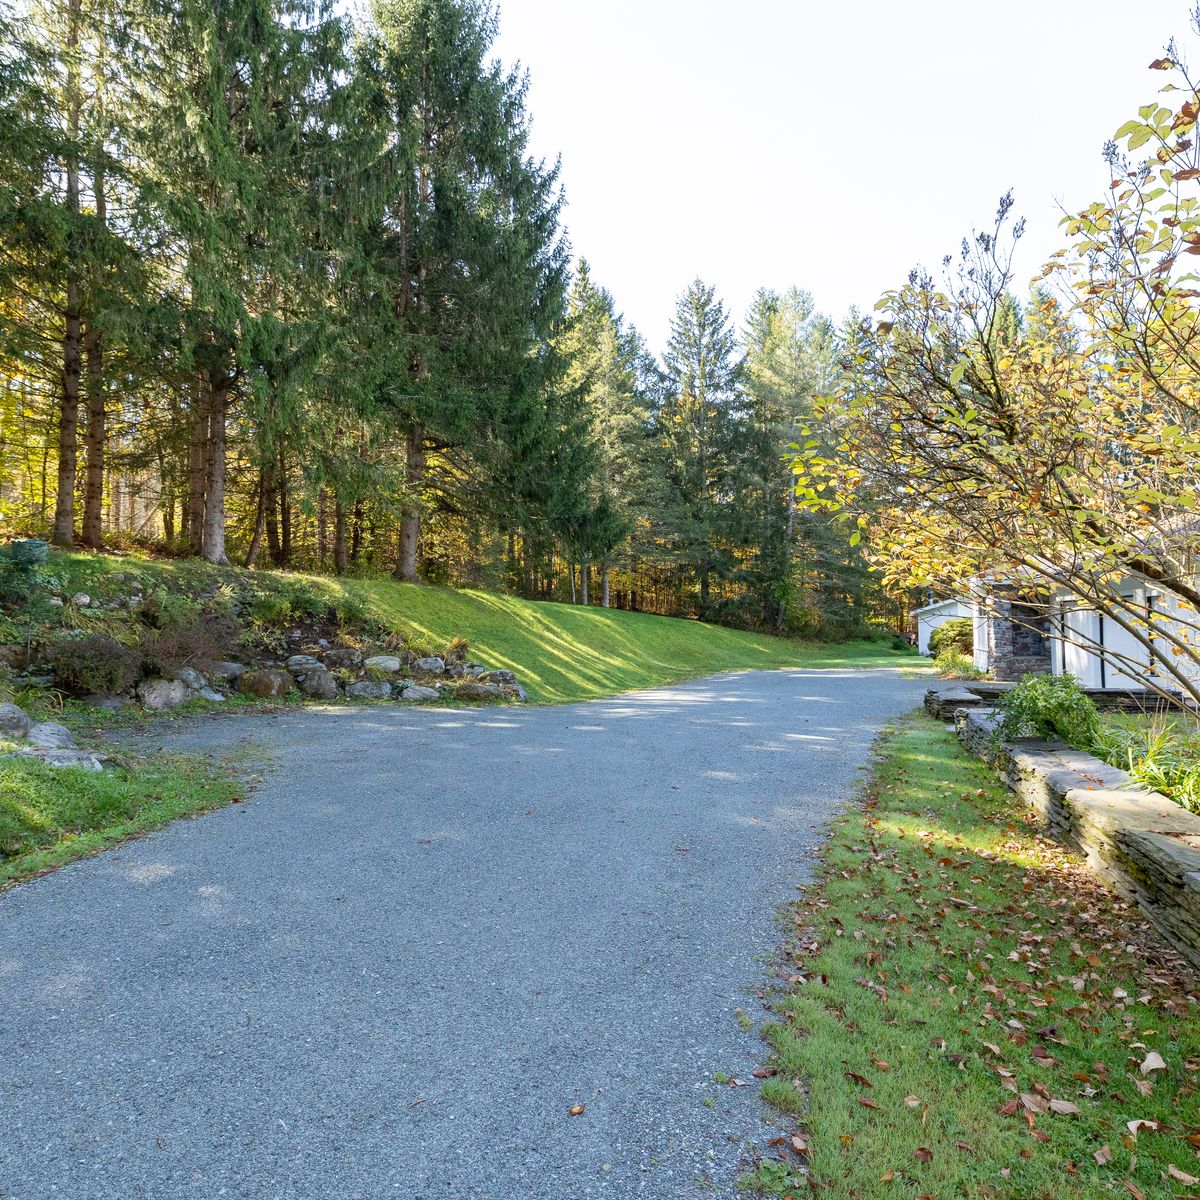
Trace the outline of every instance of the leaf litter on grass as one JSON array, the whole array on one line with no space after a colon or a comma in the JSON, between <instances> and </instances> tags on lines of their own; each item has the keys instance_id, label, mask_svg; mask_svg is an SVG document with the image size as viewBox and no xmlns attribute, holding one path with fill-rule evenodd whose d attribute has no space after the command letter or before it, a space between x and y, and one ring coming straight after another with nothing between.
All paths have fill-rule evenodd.
<instances>
[{"instance_id":1,"label":"leaf litter on grass","mask_svg":"<svg viewBox=\"0 0 1200 1200\"><path fill-rule=\"evenodd\" d=\"M783 949L767 1038L775 1051L763 1098L797 1118L800 1128L771 1145L775 1160L807 1173L807 1189L831 1197L915 1196L1074 1200L1104 1195L1193 1196L1200 1171L1200 988L1190 966L1163 943L1141 912L1107 890L1074 854L1040 836L1033 819L938 724L917 718L886 737L862 803L839 820L823 853L819 879L789 911L792 937ZM747 1183L786 1195L759 1171Z\"/></svg>"}]
</instances>

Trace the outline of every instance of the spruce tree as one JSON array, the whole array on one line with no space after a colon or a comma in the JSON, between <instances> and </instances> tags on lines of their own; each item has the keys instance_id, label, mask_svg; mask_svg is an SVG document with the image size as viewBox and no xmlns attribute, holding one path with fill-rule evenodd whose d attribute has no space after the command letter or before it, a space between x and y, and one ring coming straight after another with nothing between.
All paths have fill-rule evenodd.
<instances>
[{"instance_id":1,"label":"spruce tree","mask_svg":"<svg viewBox=\"0 0 1200 1200\"><path fill-rule=\"evenodd\" d=\"M663 364L669 393L657 414L656 425L663 444L675 503L668 519L671 539L682 566L697 582L700 615L709 614L713 577L728 578L734 567L731 520L736 516L728 504L736 480L744 423L743 363L729 316L712 288L697 278L678 300Z\"/></svg>"},{"instance_id":2,"label":"spruce tree","mask_svg":"<svg viewBox=\"0 0 1200 1200\"><path fill-rule=\"evenodd\" d=\"M471 0L378 0L372 7L378 78L389 109L395 170L393 194L376 232L375 268L388 287L406 360L379 387L403 440L405 457L396 577L417 580L421 514L431 503L450 503L464 446L502 445L514 430L529 426L520 411L541 405L550 367L543 343L561 317L566 274L566 249L558 228L557 170L529 158L524 79L490 57L497 19L491 6Z\"/></svg>"},{"instance_id":3,"label":"spruce tree","mask_svg":"<svg viewBox=\"0 0 1200 1200\"><path fill-rule=\"evenodd\" d=\"M812 416L814 398L831 382L835 341L832 323L816 312L811 295L794 287L782 295L764 289L755 295L747 321L745 341L748 433L745 490L738 503L753 525L750 535L755 554L742 574L756 602L755 620L781 630L786 620L788 598L793 585L792 576L796 525L795 486L788 451Z\"/></svg>"}]
</instances>

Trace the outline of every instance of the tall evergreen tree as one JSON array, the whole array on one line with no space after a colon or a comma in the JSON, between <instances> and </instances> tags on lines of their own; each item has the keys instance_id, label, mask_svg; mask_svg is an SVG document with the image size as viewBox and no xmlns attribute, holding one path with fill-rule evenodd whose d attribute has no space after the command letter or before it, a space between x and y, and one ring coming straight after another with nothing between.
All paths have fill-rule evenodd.
<instances>
[{"instance_id":1,"label":"tall evergreen tree","mask_svg":"<svg viewBox=\"0 0 1200 1200\"><path fill-rule=\"evenodd\" d=\"M664 446L675 503L670 519L672 536L683 566L698 582L700 615L709 613L713 576L728 577L734 565L730 547L730 521L735 515L729 505L735 486L739 442L743 434L744 404L744 366L731 322L714 289L697 278L678 300L664 361L669 394L657 413L656 425Z\"/></svg>"},{"instance_id":2,"label":"tall evergreen tree","mask_svg":"<svg viewBox=\"0 0 1200 1200\"><path fill-rule=\"evenodd\" d=\"M745 338L748 415L745 486L742 509L754 522L751 538L756 552L744 573L759 606L757 621L782 629L786 621L796 548L796 512L794 479L788 448L797 441L801 428L812 420L813 399L829 385L834 365L835 332L829 320L816 312L810 294L794 288L782 295L765 289L755 295L748 318Z\"/></svg>"},{"instance_id":3,"label":"tall evergreen tree","mask_svg":"<svg viewBox=\"0 0 1200 1200\"><path fill-rule=\"evenodd\" d=\"M254 398L260 419L280 418L280 395L293 380L301 341L314 330L296 330L292 305L312 266L313 205L321 202L309 155L314 105L324 105L337 68L337 29L312 0L232 0L217 6L195 0L168 0L160 18L158 42L164 63L173 64L155 106L146 181L165 226L176 233L182 259L175 274L172 298L178 307L179 360L191 398L187 518L191 550L218 564L226 561L227 420L234 403Z\"/></svg>"},{"instance_id":4,"label":"tall evergreen tree","mask_svg":"<svg viewBox=\"0 0 1200 1200\"><path fill-rule=\"evenodd\" d=\"M526 425L518 411L540 403L550 365L543 344L561 316L567 268L566 247L558 228L557 170L529 158L524 78L491 57L497 19L491 5L471 0L376 0L372 8L379 77L392 120L396 187L378 230L376 268L389 289L407 361L381 388L404 440L406 463L396 573L401 580L417 580L421 512L454 492L455 461L467 443L484 446L490 437L502 444L510 430Z\"/></svg>"}]
</instances>

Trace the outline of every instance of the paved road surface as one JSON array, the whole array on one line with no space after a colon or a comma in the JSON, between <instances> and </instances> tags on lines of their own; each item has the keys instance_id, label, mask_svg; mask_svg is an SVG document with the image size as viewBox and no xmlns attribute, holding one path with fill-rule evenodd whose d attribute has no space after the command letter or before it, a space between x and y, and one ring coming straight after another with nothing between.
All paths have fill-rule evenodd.
<instances>
[{"instance_id":1,"label":"paved road surface","mask_svg":"<svg viewBox=\"0 0 1200 1200\"><path fill-rule=\"evenodd\" d=\"M169 829L0 896L0 1196L7 1200L218 1200L545 1200L732 1197L739 1164L772 1134L754 1089L717 1086L714 1073L748 1076L763 1056L763 1043L738 1025L737 1009L761 1015L753 997L776 939L772 915L806 873L815 830L850 794L876 728L917 703L924 684L895 672L780 671L727 676L568 707L466 711L368 707L227 718L167 734L170 746L215 752L269 746L275 765L250 801Z\"/></svg>"}]
</instances>

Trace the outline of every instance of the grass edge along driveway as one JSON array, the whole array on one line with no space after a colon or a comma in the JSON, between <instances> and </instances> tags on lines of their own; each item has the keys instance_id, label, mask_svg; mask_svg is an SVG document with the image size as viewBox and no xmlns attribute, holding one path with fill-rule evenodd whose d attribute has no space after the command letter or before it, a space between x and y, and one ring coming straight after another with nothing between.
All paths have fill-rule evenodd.
<instances>
[{"instance_id":1,"label":"grass edge along driveway","mask_svg":"<svg viewBox=\"0 0 1200 1200\"><path fill-rule=\"evenodd\" d=\"M745 1184L770 1193L853 1199L1095 1200L1099 1197L1200 1197L1200 992L1195 974L1159 940L1140 913L1103 887L1075 855L1039 837L1033 818L940 724L916 715L883 736L863 800L837 820L824 851L817 881L788 912L790 931L765 1036L774 1050L761 1093L792 1125Z\"/></svg>"}]
</instances>

